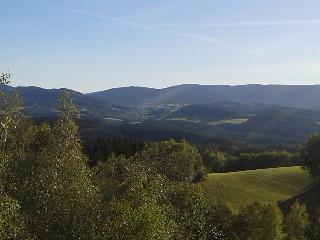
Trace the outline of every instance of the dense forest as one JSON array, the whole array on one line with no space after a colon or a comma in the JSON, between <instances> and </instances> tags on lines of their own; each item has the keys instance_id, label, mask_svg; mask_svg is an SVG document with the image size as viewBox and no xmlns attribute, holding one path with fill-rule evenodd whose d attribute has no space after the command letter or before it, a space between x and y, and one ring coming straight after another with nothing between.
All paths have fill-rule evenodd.
<instances>
[{"instance_id":1,"label":"dense forest","mask_svg":"<svg viewBox=\"0 0 320 240\"><path fill-rule=\"evenodd\" d=\"M221 172L303 164L315 179L320 175L320 136L312 136L304 148L294 153L276 149L258 150L243 152L227 152L222 148L193 146L186 141L169 140L158 142L148 142L126 139L81 139L79 128L77 124L78 112L69 93L65 92L59 97L58 118L52 122L34 121L23 115L21 98L16 94L7 95L1 92L0 139L0 240L27 239L43 240L108 239L156 239L189 240L208 239L229 240L291 240L320 240L320 212L308 212L304 204L296 201L288 212L284 213L277 206L258 202L248 203L235 212L228 204L208 197L204 192L203 183L208 172ZM10 74L1 74L0 83L5 85L9 84Z\"/></svg>"}]
</instances>

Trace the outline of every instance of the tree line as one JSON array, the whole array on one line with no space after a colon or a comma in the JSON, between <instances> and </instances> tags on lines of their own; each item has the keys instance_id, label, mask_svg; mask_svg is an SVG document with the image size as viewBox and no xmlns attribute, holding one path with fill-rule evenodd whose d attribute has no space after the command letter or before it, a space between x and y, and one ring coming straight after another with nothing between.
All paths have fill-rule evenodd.
<instances>
[{"instance_id":1,"label":"tree line","mask_svg":"<svg viewBox=\"0 0 320 240\"><path fill-rule=\"evenodd\" d=\"M267 149L256 151L247 152L245 151L237 154L233 154L216 149L212 148L207 148L203 150L202 149L201 153L204 163L209 172L230 172L239 171L260 169L282 167L297 166L303 164L301 159L300 153L296 152L289 152L285 150L279 150Z\"/></svg>"}]
</instances>

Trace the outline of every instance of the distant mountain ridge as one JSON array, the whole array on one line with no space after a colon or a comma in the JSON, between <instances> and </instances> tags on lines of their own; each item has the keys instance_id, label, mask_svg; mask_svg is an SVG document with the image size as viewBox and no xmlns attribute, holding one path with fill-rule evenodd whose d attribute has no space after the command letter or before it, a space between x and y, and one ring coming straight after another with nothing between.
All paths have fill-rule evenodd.
<instances>
[{"instance_id":1,"label":"distant mountain ridge","mask_svg":"<svg viewBox=\"0 0 320 240\"><path fill-rule=\"evenodd\" d=\"M104 101L79 92L74 91L69 89L44 89L44 88L29 86L31 87L17 87L3 86L2 88L7 94L11 94L15 91L21 96L23 104L23 110L26 115L33 117L47 117L56 116L57 112L58 100L63 91L68 91L71 95L74 100L75 104L77 105L81 115L85 117L95 118L99 118L116 117L120 115L123 117L125 116L126 108L121 106Z\"/></svg>"},{"instance_id":2,"label":"distant mountain ridge","mask_svg":"<svg viewBox=\"0 0 320 240\"><path fill-rule=\"evenodd\" d=\"M148 106L164 104L188 104L192 105L197 104L210 104L218 102L226 102L224 101L243 103L253 103L270 104L310 109L320 110L320 85L241 85L237 86L219 85L197 85L192 84L188 85L179 85L161 89L157 89L140 87L130 87L116 88L87 94L93 97L116 104L128 106Z\"/></svg>"},{"instance_id":3,"label":"distant mountain ridge","mask_svg":"<svg viewBox=\"0 0 320 240\"><path fill-rule=\"evenodd\" d=\"M45 89L37 87L1 87L9 94L16 91L21 95L23 102L23 110L26 115L36 119L57 116L58 99L63 91L69 90L81 114L82 132L89 136L103 137L108 136L117 136L151 140L158 140L172 138L184 138L193 141L203 141L230 140L240 142L247 142L254 144L285 144L290 147L302 142L310 135L320 131L320 86L264 86L258 85L232 86L215 86L184 85L161 89L154 89L134 87L114 89L96 93L86 94L66 89Z\"/></svg>"}]
</instances>

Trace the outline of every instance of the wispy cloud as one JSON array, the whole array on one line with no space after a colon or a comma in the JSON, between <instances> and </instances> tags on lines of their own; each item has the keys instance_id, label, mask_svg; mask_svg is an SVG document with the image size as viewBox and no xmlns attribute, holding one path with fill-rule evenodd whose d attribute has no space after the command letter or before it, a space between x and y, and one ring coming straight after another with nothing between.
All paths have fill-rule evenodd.
<instances>
[{"instance_id":1,"label":"wispy cloud","mask_svg":"<svg viewBox=\"0 0 320 240\"><path fill-rule=\"evenodd\" d=\"M128 26L164 34L171 35L188 39L200 41L219 46L231 49L248 54L252 55L256 55L258 56L263 55L258 51L257 50L243 47L227 42L214 38L201 35L184 32L176 31L170 29L164 28L157 26L144 24L136 22L125 20L127 19L118 18L108 15L102 14L70 8L49 4L42 2L30 0L20 0L24 2L30 3L44 7L56 9L62 11L93 17Z\"/></svg>"},{"instance_id":2,"label":"wispy cloud","mask_svg":"<svg viewBox=\"0 0 320 240\"><path fill-rule=\"evenodd\" d=\"M177 27L263 27L280 26L301 25L320 25L320 19L299 19L297 20L280 20L258 21L254 21L238 22L234 22L212 23L197 23L165 24L160 24L156 26Z\"/></svg>"}]
</instances>

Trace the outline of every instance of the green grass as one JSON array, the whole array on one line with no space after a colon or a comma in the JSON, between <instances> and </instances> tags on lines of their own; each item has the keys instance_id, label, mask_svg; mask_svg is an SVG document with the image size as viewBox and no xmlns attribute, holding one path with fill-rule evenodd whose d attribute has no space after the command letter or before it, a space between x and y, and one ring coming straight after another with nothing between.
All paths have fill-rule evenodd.
<instances>
[{"instance_id":1,"label":"green grass","mask_svg":"<svg viewBox=\"0 0 320 240\"><path fill-rule=\"evenodd\" d=\"M303 170L299 167L284 167L280 168L276 168L259 170L253 170L229 173L217 173L209 174L205 184L205 189L207 195L225 203L229 203L234 210L238 210L240 206L257 200L266 203L277 203L291 198L307 190L313 183L313 181L310 177L307 171Z\"/></svg>"},{"instance_id":2,"label":"green grass","mask_svg":"<svg viewBox=\"0 0 320 240\"><path fill-rule=\"evenodd\" d=\"M214 126L219 125L229 124L230 125L239 125L247 122L250 119L241 118L237 119L233 119L221 120L209 122L203 121L199 119L193 118L186 118L180 117L182 118L169 118L165 120L170 121L180 121L194 123L206 123L206 124Z\"/></svg>"},{"instance_id":3,"label":"green grass","mask_svg":"<svg viewBox=\"0 0 320 240\"><path fill-rule=\"evenodd\" d=\"M210 125L221 125L225 124L238 125L245 123L250 119L244 118L238 118L240 119L235 119L221 120L213 122L207 123Z\"/></svg>"},{"instance_id":4,"label":"green grass","mask_svg":"<svg viewBox=\"0 0 320 240\"><path fill-rule=\"evenodd\" d=\"M195 119L181 118L169 118L165 120L170 121L180 121L194 123L201 123L201 120Z\"/></svg>"},{"instance_id":5,"label":"green grass","mask_svg":"<svg viewBox=\"0 0 320 240\"><path fill-rule=\"evenodd\" d=\"M112 121L122 122L123 120L122 119L114 118L104 118L105 120Z\"/></svg>"}]
</instances>

